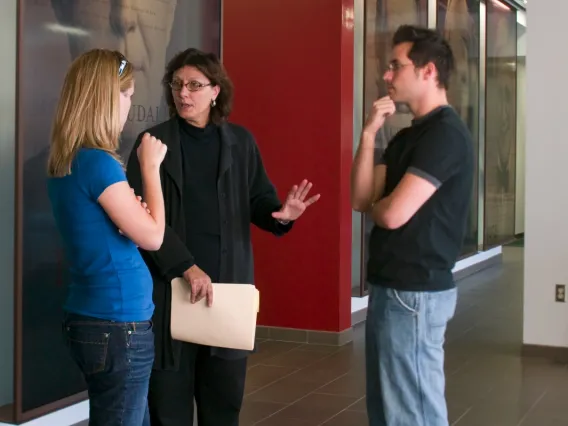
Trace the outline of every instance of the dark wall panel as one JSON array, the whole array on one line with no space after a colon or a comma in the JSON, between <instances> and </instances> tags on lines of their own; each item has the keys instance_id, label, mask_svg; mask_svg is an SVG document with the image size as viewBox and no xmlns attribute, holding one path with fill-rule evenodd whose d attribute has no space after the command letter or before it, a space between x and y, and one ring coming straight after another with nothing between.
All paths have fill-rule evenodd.
<instances>
[{"instance_id":1,"label":"dark wall panel","mask_svg":"<svg viewBox=\"0 0 568 426\"><path fill-rule=\"evenodd\" d=\"M135 75L136 92L121 144L121 153L126 159L131 149L136 135L146 128L168 117L162 94L161 80L166 62L175 53L190 46L220 53L220 0L134 0L120 3L121 7L111 7L112 0L22 0L20 66L20 131L18 137L21 187L18 195L22 200L22 224L18 237L20 243L21 301L20 313L22 323L21 350L21 410L27 412L81 392L85 389L82 377L70 357L62 340L60 326L68 276L67 269L46 192L46 169L51 121L64 75L72 60L86 50L103 47L122 51L138 70Z\"/></svg>"}]
</instances>

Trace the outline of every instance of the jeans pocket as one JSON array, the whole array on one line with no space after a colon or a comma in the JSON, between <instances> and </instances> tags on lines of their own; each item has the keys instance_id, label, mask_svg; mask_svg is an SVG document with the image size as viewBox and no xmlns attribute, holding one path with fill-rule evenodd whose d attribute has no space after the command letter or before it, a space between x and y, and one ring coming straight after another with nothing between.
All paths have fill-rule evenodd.
<instances>
[{"instance_id":1,"label":"jeans pocket","mask_svg":"<svg viewBox=\"0 0 568 426\"><path fill-rule=\"evenodd\" d=\"M109 332L98 331L93 329L93 327L84 328L80 326L67 325L65 329L66 342L74 360L85 375L91 375L105 371L110 336Z\"/></svg>"},{"instance_id":2,"label":"jeans pocket","mask_svg":"<svg viewBox=\"0 0 568 426\"><path fill-rule=\"evenodd\" d=\"M400 291L393 289L387 289L387 295L390 302L390 311L392 311L408 315L415 315L419 313L420 309L420 303L421 293L416 292L404 291Z\"/></svg>"},{"instance_id":3,"label":"jeans pocket","mask_svg":"<svg viewBox=\"0 0 568 426\"><path fill-rule=\"evenodd\" d=\"M150 334L153 332L153 325L152 321L146 321L142 322L136 323L136 328L134 332L133 330L133 334L139 335Z\"/></svg>"},{"instance_id":4,"label":"jeans pocket","mask_svg":"<svg viewBox=\"0 0 568 426\"><path fill-rule=\"evenodd\" d=\"M430 342L435 345L442 345L444 342L447 325L454 315L457 301L457 290L455 287L454 289L438 292L427 293L426 298L426 319L427 335Z\"/></svg>"},{"instance_id":5,"label":"jeans pocket","mask_svg":"<svg viewBox=\"0 0 568 426\"><path fill-rule=\"evenodd\" d=\"M136 329L127 332L127 347L133 349L142 348L146 348L150 346L153 348L154 343L154 339L153 326L151 321L136 323Z\"/></svg>"}]
</instances>

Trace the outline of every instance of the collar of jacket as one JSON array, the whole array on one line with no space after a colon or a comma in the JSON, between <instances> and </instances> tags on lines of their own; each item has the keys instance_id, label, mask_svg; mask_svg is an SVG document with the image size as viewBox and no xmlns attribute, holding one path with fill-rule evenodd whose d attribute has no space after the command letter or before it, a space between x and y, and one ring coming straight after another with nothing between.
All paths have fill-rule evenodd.
<instances>
[{"instance_id":1,"label":"collar of jacket","mask_svg":"<svg viewBox=\"0 0 568 426\"><path fill-rule=\"evenodd\" d=\"M160 132L156 132L155 136L160 139L169 148L163 163L163 167L166 173L173 179L181 195L183 184L183 175L181 145L180 129L177 117L174 117L163 123L163 127ZM219 125L221 142L218 181L220 180L226 171L230 168L233 161L232 148L237 142L235 133L233 132L229 123L225 122Z\"/></svg>"}]
</instances>

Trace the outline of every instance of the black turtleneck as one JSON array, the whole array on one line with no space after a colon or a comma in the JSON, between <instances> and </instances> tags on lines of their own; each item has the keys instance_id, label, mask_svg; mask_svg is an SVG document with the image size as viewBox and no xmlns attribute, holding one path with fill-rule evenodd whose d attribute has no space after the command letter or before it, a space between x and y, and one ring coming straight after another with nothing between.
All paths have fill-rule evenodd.
<instances>
[{"instance_id":1,"label":"black turtleneck","mask_svg":"<svg viewBox=\"0 0 568 426\"><path fill-rule=\"evenodd\" d=\"M194 257L195 264L210 276L213 282L218 282L219 278L221 248L220 247L220 220L217 184L221 141L218 127L213 124L209 124L204 128L195 127L180 119L180 130L184 184L183 191L183 204L186 220L186 245Z\"/></svg>"}]
</instances>

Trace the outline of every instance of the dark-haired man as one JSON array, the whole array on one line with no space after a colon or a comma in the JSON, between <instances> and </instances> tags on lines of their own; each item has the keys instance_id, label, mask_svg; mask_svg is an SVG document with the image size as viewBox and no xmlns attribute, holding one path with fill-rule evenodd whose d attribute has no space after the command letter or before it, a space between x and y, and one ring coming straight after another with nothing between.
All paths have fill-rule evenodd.
<instances>
[{"instance_id":1,"label":"dark-haired man","mask_svg":"<svg viewBox=\"0 0 568 426\"><path fill-rule=\"evenodd\" d=\"M359 212L370 212L375 223L371 236L367 276L370 292L366 329L367 387L367 407L370 426L448 426L445 397L444 356L443 345L447 322L454 316L457 296L452 271L462 246L473 184L473 144L467 128L458 115L448 104L446 92L450 75L454 67L454 59L449 44L437 33L428 29L402 25L393 36L392 59L384 75L389 95L375 102L364 127L352 170L352 207ZM415 117L410 127L401 130L391 141L378 165L374 166L374 144L376 133L384 124L385 118L395 113L395 101L407 104Z\"/></svg>"}]
</instances>

